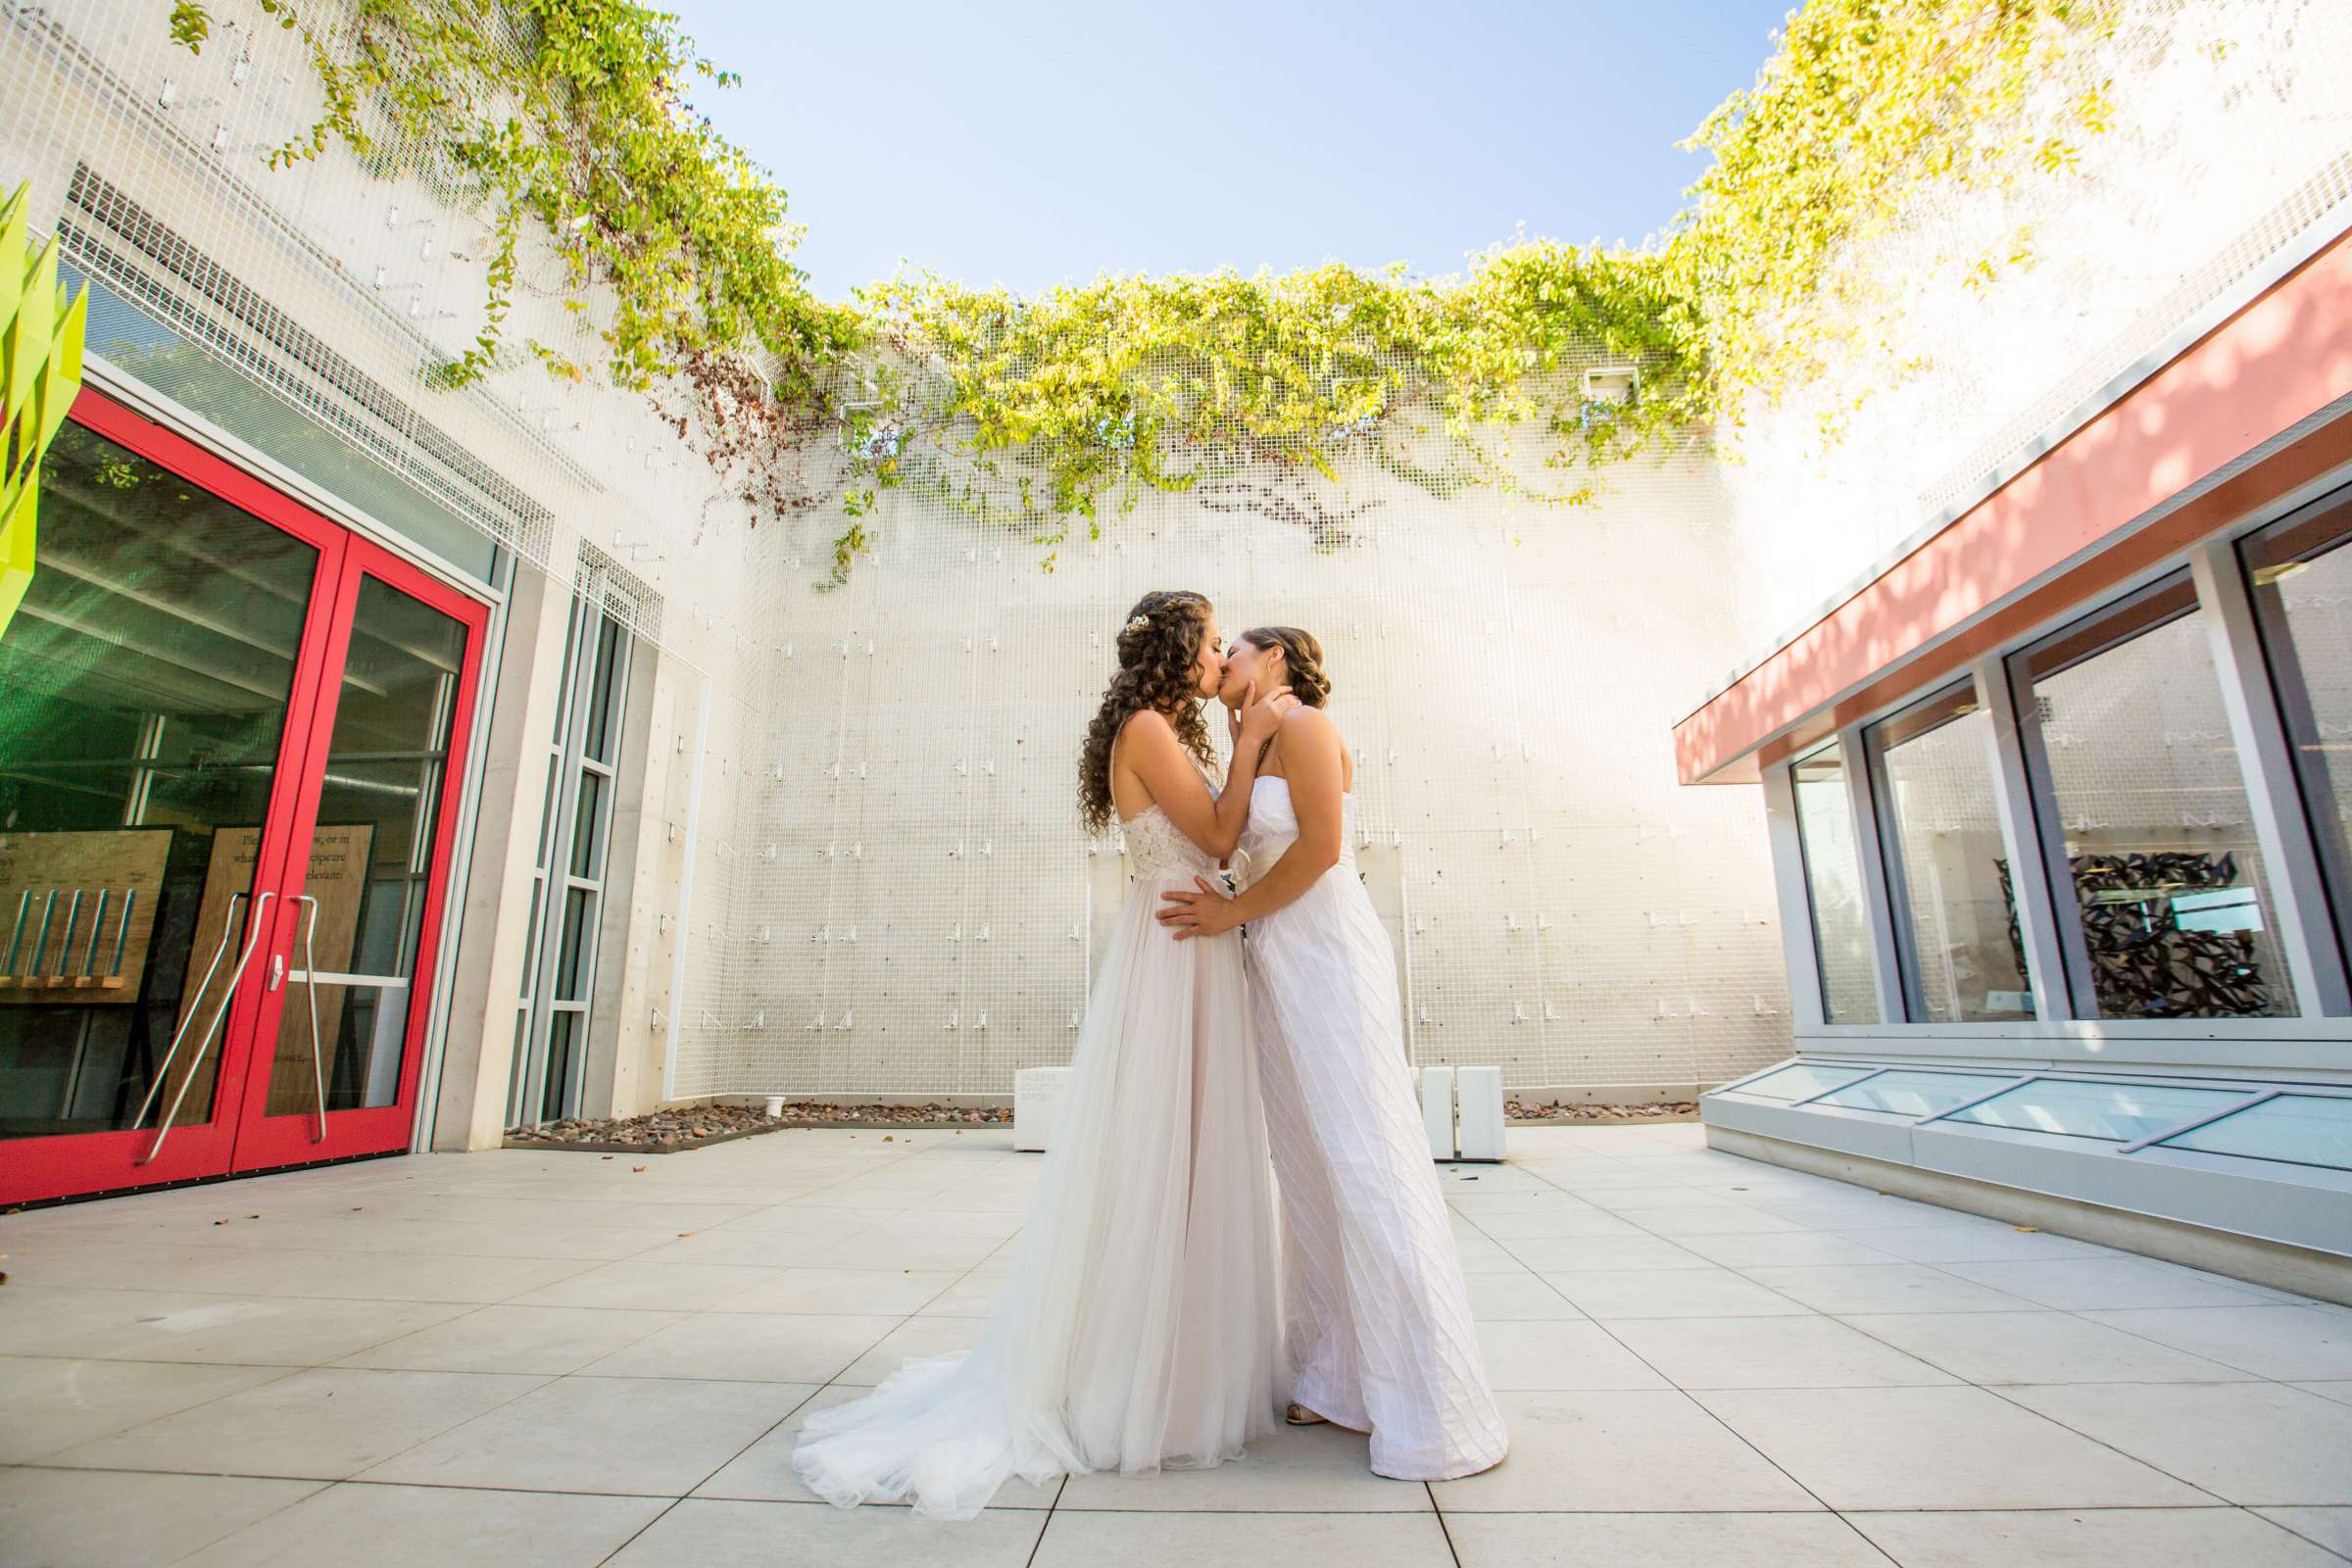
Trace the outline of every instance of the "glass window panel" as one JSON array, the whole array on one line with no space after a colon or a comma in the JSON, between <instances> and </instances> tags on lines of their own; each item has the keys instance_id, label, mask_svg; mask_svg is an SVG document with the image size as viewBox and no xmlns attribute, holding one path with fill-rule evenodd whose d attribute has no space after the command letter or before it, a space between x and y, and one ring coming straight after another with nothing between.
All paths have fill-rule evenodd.
<instances>
[{"instance_id":1,"label":"glass window panel","mask_svg":"<svg viewBox=\"0 0 2352 1568\"><path fill-rule=\"evenodd\" d=\"M603 776L583 768L578 775L578 799L572 825L572 841L569 859L569 873L576 877L594 879L600 875L604 841L600 808L606 781Z\"/></svg>"},{"instance_id":2,"label":"glass window panel","mask_svg":"<svg viewBox=\"0 0 2352 1568\"><path fill-rule=\"evenodd\" d=\"M2352 501L2340 501L2316 513L2289 519L2249 539L2242 547L2257 622L2296 763L2298 779L2319 844L2339 939L2352 956Z\"/></svg>"},{"instance_id":3,"label":"glass window panel","mask_svg":"<svg viewBox=\"0 0 2352 1568\"><path fill-rule=\"evenodd\" d=\"M317 985L318 1032L315 1057L311 1007L291 979L280 1017L266 1112L272 1115L313 1112L322 1077L329 1109L382 1106L396 1102L427 889L430 849L436 834L466 632L464 623L369 575L359 586L303 892L316 899L316 939L298 927L292 964L323 973L365 975L368 983Z\"/></svg>"},{"instance_id":4,"label":"glass window panel","mask_svg":"<svg viewBox=\"0 0 2352 1568\"><path fill-rule=\"evenodd\" d=\"M547 880L542 876L535 876L531 888L528 920L526 926L526 947L521 973L520 995L526 1002L532 994L537 983L538 957L542 927L541 914Z\"/></svg>"},{"instance_id":5,"label":"glass window panel","mask_svg":"<svg viewBox=\"0 0 2352 1568\"><path fill-rule=\"evenodd\" d=\"M1980 1074L1902 1071L1884 1073L1823 1097L1818 1103L1916 1117L1938 1114L1987 1092L2004 1080Z\"/></svg>"},{"instance_id":6,"label":"glass window panel","mask_svg":"<svg viewBox=\"0 0 2352 1568\"><path fill-rule=\"evenodd\" d=\"M276 774L293 672L318 560L314 548L72 421L60 430L42 471L34 569L0 648L0 977L69 981L35 988L0 982L0 1139L127 1129L155 1088L147 1127L185 1090L175 1126L211 1121L221 1042L197 1054L245 940L259 834Z\"/></svg>"},{"instance_id":7,"label":"glass window panel","mask_svg":"<svg viewBox=\"0 0 2352 1568\"><path fill-rule=\"evenodd\" d=\"M87 350L191 410L344 501L397 530L447 563L487 583L493 576L498 546L491 535L428 493L459 478L424 455L425 442L416 442L411 456L416 466L401 473L366 456L350 436L301 412L294 401L260 382L227 358L192 343L66 261L60 276L74 287L88 283Z\"/></svg>"},{"instance_id":8,"label":"glass window panel","mask_svg":"<svg viewBox=\"0 0 2352 1568\"><path fill-rule=\"evenodd\" d=\"M600 623L584 749L588 757L609 764L614 760L612 750L619 726L614 722L623 635L615 621L600 616Z\"/></svg>"},{"instance_id":9,"label":"glass window panel","mask_svg":"<svg viewBox=\"0 0 2352 1568\"><path fill-rule=\"evenodd\" d=\"M2352 1098L2285 1094L2164 1141L2162 1147L2343 1169L2352 1169Z\"/></svg>"},{"instance_id":10,"label":"glass window panel","mask_svg":"<svg viewBox=\"0 0 2352 1568\"><path fill-rule=\"evenodd\" d=\"M540 1113L543 1120L553 1120L571 1114L574 1108L569 1102L566 1095L579 1014L568 1010L556 1010L548 1018L548 1045Z\"/></svg>"},{"instance_id":11,"label":"glass window panel","mask_svg":"<svg viewBox=\"0 0 2352 1568\"><path fill-rule=\"evenodd\" d=\"M2244 1097L2242 1092L2157 1085L2090 1083L2061 1080L2037 1080L1952 1114L1949 1119L2006 1128L2118 1142L2138 1141Z\"/></svg>"},{"instance_id":12,"label":"glass window panel","mask_svg":"<svg viewBox=\"0 0 2352 1568\"><path fill-rule=\"evenodd\" d=\"M1889 720L1871 731L1880 772L1881 806L1889 856L1899 873L1895 913L1914 1021L1944 1022L2020 1020L2034 1016L1990 769L1989 720L1964 687Z\"/></svg>"},{"instance_id":13,"label":"glass window panel","mask_svg":"<svg viewBox=\"0 0 2352 1568\"><path fill-rule=\"evenodd\" d=\"M542 870L547 866L552 851L553 841L558 830L557 804L557 790L561 769L561 757L551 756L548 764L538 854L536 863Z\"/></svg>"},{"instance_id":14,"label":"glass window panel","mask_svg":"<svg viewBox=\"0 0 2352 1568\"><path fill-rule=\"evenodd\" d=\"M2182 577L2031 650L2020 659L2039 713L2039 744L2031 749L2037 783L2063 826L2073 906L2089 961L2096 1016L2118 1018L2276 1016L2292 1011L2292 995L2209 639L2209 622Z\"/></svg>"},{"instance_id":15,"label":"glass window panel","mask_svg":"<svg viewBox=\"0 0 2352 1568\"><path fill-rule=\"evenodd\" d=\"M512 1048L507 1118L510 1127L523 1125L522 1097L528 1054L528 1031L531 1010L525 1005L517 1008Z\"/></svg>"},{"instance_id":16,"label":"glass window panel","mask_svg":"<svg viewBox=\"0 0 2352 1568\"><path fill-rule=\"evenodd\" d=\"M1878 1003L1871 941L1841 747L1834 745L1793 764L1793 793L1827 1022L1836 1023L1873 1023L1882 1021Z\"/></svg>"},{"instance_id":17,"label":"glass window panel","mask_svg":"<svg viewBox=\"0 0 2352 1568\"><path fill-rule=\"evenodd\" d=\"M565 894L561 941L556 957L558 974L554 1000L561 1002L584 1001L584 982L589 968L588 946L593 940L593 914L595 896L589 889L569 888Z\"/></svg>"},{"instance_id":18,"label":"glass window panel","mask_svg":"<svg viewBox=\"0 0 2352 1568\"><path fill-rule=\"evenodd\" d=\"M552 743L560 748L565 739L572 711L579 700L576 678L578 667L579 640L585 610L583 603L576 598L571 601L567 617L564 650Z\"/></svg>"},{"instance_id":19,"label":"glass window panel","mask_svg":"<svg viewBox=\"0 0 2352 1568\"><path fill-rule=\"evenodd\" d=\"M1825 1090L1851 1083L1873 1069L1796 1063L1764 1075L1740 1087L1739 1093L1771 1099L1793 1101L1809 1098Z\"/></svg>"}]
</instances>

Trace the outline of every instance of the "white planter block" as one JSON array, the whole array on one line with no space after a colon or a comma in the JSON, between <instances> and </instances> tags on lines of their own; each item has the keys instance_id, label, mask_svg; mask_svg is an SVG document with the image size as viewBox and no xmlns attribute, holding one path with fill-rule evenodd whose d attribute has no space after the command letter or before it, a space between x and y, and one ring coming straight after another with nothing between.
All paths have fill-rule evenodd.
<instances>
[{"instance_id":1,"label":"white planter block","mask_svg":"<svg viewBox=\"0 0 2352 1568\"><path fill-rule=\"evenodd\" d=\"M1449 1160L1455 1157L1454 1115L1453 1109L1454 1072L1449 1067L1430 1066L1421 1071L1421 1094L1424 1122L1433 1160Z\"/></svg>"},{"instance_id":2,"label":"white planter block","mask_svg":"<svg viewBox=\"0 0 2352 1568\"><path fill-rule=\"evenodd\" d=\"M1066 1089L1070 1069L1066 1066L1017 1069L1014 1079L1014 1119L1013 1148L1020 1152L1044 1152L1049 1145Z\"/></svg>"},{"instance_id":3,"label":"white planter block","mask_svg":"<svg viewBox=\"0 0 2352 1568\"><path fill-rule=\"evenodd\" d=\"M1505 1124L1504 1102L1500 1068L1496 1066L1461 1067L1455 1074L1458 1100L1457 1120L1457 1156L1464 1160L1500 1161L1504 1156Z\"/></svg>"}]
</instances>

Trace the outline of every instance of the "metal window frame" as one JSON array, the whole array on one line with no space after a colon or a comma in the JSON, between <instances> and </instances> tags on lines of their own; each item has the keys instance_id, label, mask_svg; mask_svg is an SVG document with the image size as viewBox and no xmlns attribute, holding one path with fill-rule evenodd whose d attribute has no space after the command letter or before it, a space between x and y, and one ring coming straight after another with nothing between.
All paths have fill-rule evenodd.
<instances>
[{"instance_id":1,"label":"metal window frame","mask_svg":"<svg viewBox=\"0 0 2352 1568\"><path fill-rule=\"evenodd\" d=\"M1961 683L1948 679L1840 725L1834 739L1768 764L1762 771L1797 1049L1807 1057L1932 1051L1974 1040L1994 1055L2073 1058L2056 1064L2064 1072L2126 1039L2156 1048L2133 1065L2161 1072L2188 1065L2198 1040L2272 1045L2272 1070L2300 1071L2315 1066L2352 1015L2352 956L2337 926L2336 900L2352 901L2352 889L2334 888L2295 758L2240 548L2247 539L2352 496L2339 475L2253 514L2158 564L2095 603L2080 606L1976 659L1964 679L1992 722L1989 764L2036 1015L2029 1020L1935 1021L1914 1005L1915 935L1898 913L1906 902L1890 804L1884 800L1884 726L1917 708L1949 698ZM2179 582L2184 575L2208 623L2222 693L2298 1010L2294 1015L2260 1019L2106 1020L2095 1016L2087 948L2060 891L2065 859L2063 823L2039 781L2049 777L2039 716L2022 658L2053 637ZM1841 750L1883 1020L1839 1025L1829 1020L1795 799L1794 767L1834 743Z\"/></svg>"},{"instance_id":2,"label":"metal window frame","mask_svg":"<svg viewBox=\"0 0 2352 1568\"><path fill-rule=\"evenodd\" d=\"M538 893L531 961L516 1005L528 1015L519 1061L510 1085L509 1126L527 1126L578 1112L584 1096L602 919L608 891L611 828L617 798L629 685L637 661L636 639L625 621L612 613L604 602L602 569L584 564L583 576L570 601L556 726L547 748L552 784L542 822L532 887ZM573 999L554 994L562 956L564 913L574 891L587 895L578 934L580 953ZM614 666L605 697L604 724L612 758L604 761L586 754L586 739L593 726L597 664L610 631ZM571 1045L554 1105L549 1104L547 1077L554 1019L559 1012L573 1017ZM573 853L583 830L578 811L582 779L588 774L600 778L594 820L585 824L590 857L588 875L572 872Z\"/></svg>"},{"instance_id":3,"label":"metal window frame","mask_svg":"<svg viewBox=\"0 0 2352 1568\"><path fill-rule=\"evenodd\" d=\"M2352 549L2352 485L2325 493L2272 520L2238 534L2230 541L2234 572L2244 589L2257 650L2261 655L2282 732L2290 711L2317 729L2301 655L2287 628L2267 622L2257 600L2252 577L2255 567L2245 552L2268 536L2332 514L2344 514L2347 530L2300 559L2307 561ZM2328 897L2336 928L2340 957L2352 965L2352 845L2339 827L2322 821L2329 812L2326 790L2310 776L2297 757L2291 732L2283 734L2286 749L2321 863L2322 891Z\"/></svg>"},{"instance_id":4,"label":"metal window frame","mask_svg":"<svg viewBox=\"0 0 2352 1568\"><path fill-rule=\"evenodd\" d=\"M2212 653L2258 845L2271 883L2268 890L2297 1004L2296 1014L2305 1018L2352 1014L2352 985L2325 879L2327 867L2294 760L2293 749L2261 637L2237 537L2209 538L2191 552L2189 565L2199 605L2208 614Z\"/></svg>"},{"instance_id":5,"label":"metal window frame","mask_svg":"<svg viewBox=\"0 0 2352 1568\"><path fill-rule=\"evenodd\" d=\"M1858 810L1867 802L1871 829L1865 841L1879 859L1878 881L1885 889L1886 930L1885 947L1893 970L1899 1006L1886 1012L1889 1019L1937 1027L1997 1020L1928 1019L1917 932L1903 914L1912 905L1898 840L1900 821L1890 797L1892 782L1886 773L1886 728L1916 710L1935 707L1966 693L1971 710L1982 710L1983 702L1973 670L1894 709L1865 724L1850 726L1857 737L1863 763L1856 789ZM2002 780L1987 757L1988 781L1998 802ZM1963 721L1970 710L1965 709L1935 728ZM2013 895L2019 872L2012 864ZM1956 1014L1961 1003L1956 993L1952 1000ZM1857 819L1857 836L1862 838L1862 823Z\"/></svg>"}]
</instances>

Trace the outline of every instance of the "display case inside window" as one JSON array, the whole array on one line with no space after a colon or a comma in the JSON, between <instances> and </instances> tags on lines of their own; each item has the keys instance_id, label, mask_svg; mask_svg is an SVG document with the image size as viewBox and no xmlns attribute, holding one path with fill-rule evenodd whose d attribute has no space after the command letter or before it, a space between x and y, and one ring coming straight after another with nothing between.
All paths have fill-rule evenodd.
<instances>
[{"instance_id":1,"label":"display case inside window","mask_svg":"<svg viewBox=\"0 0 2352 1568\"><path fill-rule=\"evenodd\" d=\"M1991 772L1989 721L1968 687L1957 687L1865 731L1875 774L1906 1004L1913 1022L2021 1021L2034 1015Z\"/></svg>"},{"instance_id":2,"label":"display case inside window","mask_svg":"<svg viewBox=\"0 0 2352 1568\"><path fill-rule=\"evenodd\" d=\"M2078 1008L2100 1017L2133 1019L2265 1017L2294 1012L2292 986L2278 940L2270 893L2212 650L2209 626L2185 573L2166 580L2025 651L2011 662L2028 730L2027 758L2037 806L2063 837L2060 911Z\"/></svg>"}]
</instances>

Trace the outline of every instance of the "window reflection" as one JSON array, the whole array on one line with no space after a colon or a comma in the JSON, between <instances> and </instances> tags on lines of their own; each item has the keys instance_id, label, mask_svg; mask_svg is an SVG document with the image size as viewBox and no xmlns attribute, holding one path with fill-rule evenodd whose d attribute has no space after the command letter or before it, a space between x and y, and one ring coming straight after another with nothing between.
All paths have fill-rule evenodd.
<instances>
[{"instance_id":1,"label":"window reflection","mask_svg":"<svg viewBox=\"0 0 2352 1568\"><path fill-rule=\"evenodd\" d=\"M1990 769L1988 719L1966 687L1940 695L1866 732L1879 772L1881 803L1905 991L1913 1021L1943 1022L2019 1020L2034 1016Z\"/></svg>"},{"instance_id":2,"label":"window reflection","mask_svg":"<svg viewBox=\"0 0 2352 1568\"><path fill-rule=\"evenodd\" d=\"M2038 796L2063 830L2077 967L2087 968L2088 1009L2109 1018L2275 1016L2292 1011L2292 996L2210 642L2208 621L2185 575L2167 581L2029 650L2018 662L2037 734L2028 749Z\"/></svg>"},{"instance_id":3,"label":"window reflection","mask_svg":"<svg viewBox=\"0 0 2352 1568\"><path fill-rule=\"evenodd\" d=\"M2339 500L2262 531L2241 546L2256 616L2321 858L2340 942L2352 956L2352 500Z\"/></svg>"},{"instance_id":4,"label":"window reflection","mask_svg":"<svg viewBox=\"0 0 2352 1568\"><path fill-rule=\"evenodd\" d=\"M1826 1019L1833 1024L1881 1022L1871 946L1842 749L1835 743L1792 765L1793 792Z\"/></svg>"}]
</instances>

